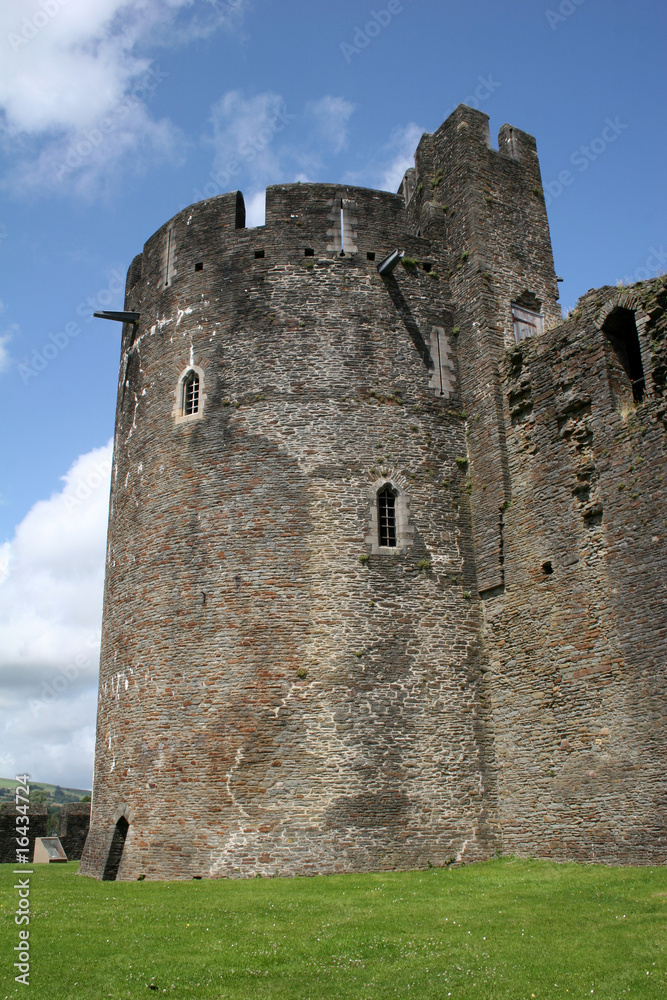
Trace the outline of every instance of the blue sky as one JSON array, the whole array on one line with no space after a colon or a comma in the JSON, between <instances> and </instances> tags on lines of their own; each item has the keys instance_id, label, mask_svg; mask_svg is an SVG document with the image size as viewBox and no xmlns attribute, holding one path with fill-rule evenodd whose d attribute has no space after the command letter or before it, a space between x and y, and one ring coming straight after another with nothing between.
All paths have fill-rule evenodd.
<instances>
[{"instance_id":1,"label":"blue sky","mask_svg":"<svg viewBox=\"0 0 667 1000\"><path fill-rule=\"evenodd\" d=\"M121 308L125 270L148 237L173 214L200 197L239 187L244 193L251 223L260 223L265 185L296 180L347 182L395 190L422 131L433 131L459 102L473 103L489 114L492 141L505 121L537 137L564 310L591 287L646 278L667 270L665 207L664 7L656 0L582 0L489 2L302 0L15 0L0 12L0 401L3 431L0 442L0 775L28 767L37 779L89 785L94 721L96 652L103 562L109 440L113 431L120 327L89 318L95 308ZM230 162L239 170L225 183Z\"/></svg>"}]
</instances>

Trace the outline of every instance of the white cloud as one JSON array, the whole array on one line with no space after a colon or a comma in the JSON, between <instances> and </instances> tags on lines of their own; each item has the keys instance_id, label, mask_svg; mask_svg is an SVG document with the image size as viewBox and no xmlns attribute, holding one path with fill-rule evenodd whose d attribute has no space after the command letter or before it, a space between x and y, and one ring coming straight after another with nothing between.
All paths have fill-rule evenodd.
<instances>
[{"instance_id":1,"label":"white cloud","mask_svg":"<svg viewBox=\"0 0 667 1000\"><path fill-rule=\"evenodd\" d=\"M131 104L131 97L127 99L98 123L108 130L103 133L97 125L49 142L32 158L24 158L18 162L9 179L12 187L24 193L57 192L72 192L88 202L122 184L124 170L142 173L162 161L181 162L184 155L185 140L181 132L167 118L155 122L142 104Z\"/></svg>"},{"instance_id":2,"label":"white cloud","mask_svg":"<svg viewBox=\"0 0 667 1000\"><path fill-rule=\"evenodd\" d=\"M414 123L410 123L405 126L401 126L394 129L386 146L383 151L388 154L388 159L383 168L380 183L381 189L396 192L407 169L414 166L414 154L424 130Z\"/></svg>"},{"instance_id":3,"label":"white cloud","mask_svg":"<svg viewBox=\"0 0 667 1000\"><path fill-rule=\"evenodd\" d=\"M46 705L34 712L22 702L18 702L7 712L2 711L3 721L0 725L0 776L14 778L17 773L29 773L35 781L44 781L65 786L91 789L92 763L94 755L96 706L97 695L96 686L70 696L64 695L52 705Z\"/></svg>"},{"instance_id":4,"label":"white cloud","mask_svg":"<svg viewBox=\"0 0 667 1000\"><path fill-rule=\"evenodd\" d=\"M241 169L257 180L278 179L282 172L285 155L290 149L284 145L282 134L296 117L287 111L283 98L278 93L264 92L248 98L238 91L229 91L213 106L211 116L212 134L204 139L214 147L214 173L224 173L233 176Z\"/></svg>"},{"instance_id":5,"label":"white cloud","mask_svg":"<svg viewBox=\"0 0 667 1000\"><path fill-rule=\"evenodd\" d=\"M7 371L11 367L12 360L7 346L19 330L18 324L11 324L0 335L0 373ZM4 311L4 304L0 302L0 312Z\"/></svg>"},{"instance_id":6,"label":"white cloud","mask_svg":"<svg viewBox=\"0 0 667 1000\"><path fill-rule=\"evenodd\" d=\"M337 154L347 147L348 137L347 125L350 118L355 109L355 105L340 97L334 97L328 95L318 100L308 102L305 109L305 115L312 120L314 130L319 138Z\"/></svg>"},{"instance_id":7,"label":"white cloud","mask_svg":"<svg viewBox=\"0 0 667 1000\"><path fill-rule=\"evenodd\" d=\"M248 97L235 89L226 93L211 107L210 132L201 139L214 150L214 166L201 188L194 188L194 198L199 199L235 189L247 178L252 192L247 201L248 225L262 225L264 218L263 195L256 190L261 185L300 181L306 182L319 175L325 161L325 153L342 151L347 142L347 124L355 106L342 98L328 95L308 102L300 113L288 109L282 96L268 90Z\"/></svg>"},{"instance_id":8,"label":"white cloud","mask_svg":"<svg viewBox=\"0 0 667 1000\"><path fill-rule=\"evenodd\" d=\"M73 186L80 194L89 192L93 175L109 175L123 161L138 161L140 167L148 160L174 154L182 143L180 132L167 120L153 121L146 104L166 74L147 57L136 54L139 46L152 42L180 43L209 33L222 23L235 20L247 0L101 0L14 0L0 7L0 36L3 40L3 58L0 62L0 133L5 149L22 160L8 180L16 189L27 170L30 188L54 189L54 168L71 149L86 148L86 133L101 134L101 141L58 179L72 181L80 170L87 176L86 184Z\"/></svg>"},{"instance_id":9,"label":"white cloud","mask_svg":"<svg viewBox=\"0 0 667 1000\"><path fill-rule=\"evenodd\" d=\"M61 0L48 0L52 13L48 15L30 0L15 0L0 10L0 33L7 43L0 73L0 105L3 109L5 127L10 134L39 134L52 129L76 130L91 126L121 102L133 82L149 69L150 61L132 54L136 42L161 18L157 5L136 0L69 0L65 6ZM162 17L173 17L174 7L166 3Z\"/></svg>"},{"instance_id":10,"label":"white cloud","mask_svg":"<svg viewBox=\"0 0 667 1000\"><path fill-rule=\"evenodd\" d=\"M9 369L11 361L9 353L6 346L10 338L7 334L0 335L0 373L1 373Z\"/></svg>"},{"instance_id":11,"label":"white cloud","mask_svg":"<svg viewBox=\"0 0 667 1000\"><path fill-rule=\"evenodd\" d=\"M196 5L188 22L169 26L168 30L163 29L155 34L154 40L170 46L183 44L202 38L207 38L222 25L229 29L234 29L237 35L243 14L248 5L248 0L203 0Z\"/></svg>"},{"instance_id":12,"label":"white cloud","mask_svg":"<svg viewBox=\"0 0 667 1000\"><path fill-rule=\"evenodd\" d=\"M13 539L0 548L0 768L5 776L13 777L14 770L31 772L36 779L85 786L91 781L107 516L112 443L81 456L66 473L62 491L35 504L17 528Z\"/></svg>"}]
</instances>

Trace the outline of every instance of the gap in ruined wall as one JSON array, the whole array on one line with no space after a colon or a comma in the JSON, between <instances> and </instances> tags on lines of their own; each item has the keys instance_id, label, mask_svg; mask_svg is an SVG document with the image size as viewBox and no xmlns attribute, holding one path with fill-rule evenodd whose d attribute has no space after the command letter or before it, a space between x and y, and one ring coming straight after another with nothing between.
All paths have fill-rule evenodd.
<instances>
[{"instance_id":1,"label":"gap in ruined wall","mask_svg":"<svg viewBox=\"0 0 667 1000\"><path fill-rule=\"evenodd\" d=\"M515 304L520 307L531 311L540 314L542 309L542 302L536 297L535 293L525 288L514 300Z\"/></svg>"},{"instance_id":2,"label":"gap in ruined wall","mask_svg":"<svg viewBox=\"0 0 667 1000\"><path fill-rule=\"evenodd\" d=\"M637 403L643 399L645 391L645 379L639 339L634 312L621 306L611 312L604 322L602 329L606 336L615 357L624 371L632 391L633 398Z\"/></svg>"}]
</instances>

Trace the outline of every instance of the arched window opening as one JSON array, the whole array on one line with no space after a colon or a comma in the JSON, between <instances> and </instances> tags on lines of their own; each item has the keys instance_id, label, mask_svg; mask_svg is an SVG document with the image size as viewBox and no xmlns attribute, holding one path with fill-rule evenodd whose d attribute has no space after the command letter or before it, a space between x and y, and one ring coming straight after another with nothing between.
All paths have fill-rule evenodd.
<instances>
[{"instance_id":1,"label":"arched window opening","mask_svg":"<svg viewBox=\"0 0 667 1000\"><path fill-rule=\"evenodd\" d=\"M174 402L172 414L176 425L193 426L204 414L207 395L205 389L205 377L204 370L192 362L182 370L174 387Z\"/></svg>"},{"instance_id":2,"label":"arched window opening","mask_svg":"<svg viewBox=\"0 0 667 1000\"><path fill-rule=\"evenodd\" d=\"M605 321L602 328L611 346L621 384L629 382L634 400L638 402L643 399L646 385L638 333L636 325L634 312L621 306L611 312ZM622 389L617 378L616 389ZM619 369L624 373L625 379L620 373Z\"/></svg>"},{"instance_id":3,"label":"arched window opening","mask_svg":"<svg viewBox=\"0 0 667 1000\"><path fill-rule=\"evenodd\" d=\"M377 493L378 517L378 528L379 546L384 547L396 547L397 542L396 521L396 493L388 483Z\"/></svg>"},{"instance_id":4,"label":"arched window opening","mask_svg":"<svg viewBox=\"0 0 667 1000\"><path fill-rule=\"evenodd\" d=\"M382 554L387 557L401 554L409 548L413 540L414 528L411 523L409 505L401 475L398 471L396 480L385 475L374 482L368 494L370 520L368 526L369 530L364 540L370 547L372 554Z\"/></svg>"},{"instance_id":5,"label":"arched window opening","mask_svg":"<svg viewBox=\"0 0 667 1000\"><path fill-rule=\"evenodd\" d=\"M129 827L129 823L125 817L121 816L117 822L114 831L106 862L102 880L116 880L122 858L123 850Z\"/></svg>"},{"instance_id":6,"label":"arched window opening","mask_svg":"<svg viewBox=\"0 0 667 1000\"><path fill-rule=\"evenodd\" d=\"M192 415L197 413L199 408L199 378L195 371L191 371L186 377L183 384L183 413L187 416Z\"/></svg>"}]
</instances>

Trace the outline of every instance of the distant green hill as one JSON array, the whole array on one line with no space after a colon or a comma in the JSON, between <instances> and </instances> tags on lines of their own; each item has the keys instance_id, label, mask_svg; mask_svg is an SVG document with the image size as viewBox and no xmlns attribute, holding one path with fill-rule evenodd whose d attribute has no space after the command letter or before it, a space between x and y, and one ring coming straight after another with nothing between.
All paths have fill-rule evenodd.
<instances>
[{"instance_id":1,"label":"distant green hill","mask_svg":"<svg viewBox=\"0 0 667 1000\"><path fill-rule=\"evenodd\" d=\"M31 782L30 786L31 796L31 801L35 802L42 801L49 805L60 805L79 801L86 796L91 796L90 790L69 788L40 782ZM0 804L13 801L15 797L14 790L18 783L13 779L0 778Z\"/></svg>"}]
</instances>

